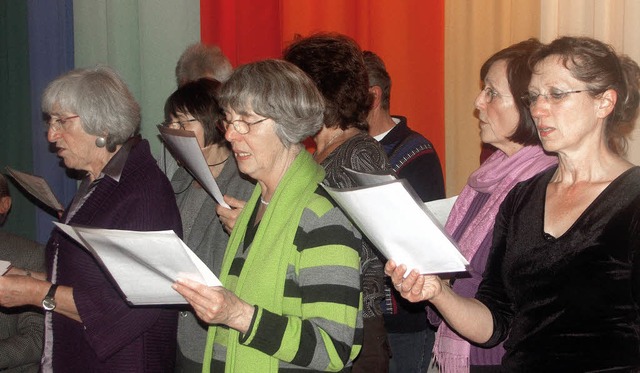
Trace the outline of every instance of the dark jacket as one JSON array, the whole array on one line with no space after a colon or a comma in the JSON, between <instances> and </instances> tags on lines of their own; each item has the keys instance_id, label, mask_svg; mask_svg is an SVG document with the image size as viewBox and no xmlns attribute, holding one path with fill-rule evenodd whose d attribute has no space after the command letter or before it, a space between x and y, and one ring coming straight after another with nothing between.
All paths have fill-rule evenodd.
<instances>
[{"instance_id":1,"label":"dark jacket","mask_svg":"<svg viewBox=\"0 0 640 373\"><path fill-rule=\"evenodd\" d=\"M53 371L66 372L155 372L172 371L175 358L177 315L176 311L151 307L132 307L126 303L109 277L101 268L91 254L58 230L54 230L46 247L47 273L51 276L55 252L58 251L56 284L73 287L73 297L83 323L77 322L58 313L53 312ZM90 196L70 220L68 224L104 228L146 231L157 230L174 230L180 237L182 233L180 217L170 183L158 167L150 152L148 141L143 140L132 146L118 182L107 175L98 182Z\"/></svg>"}]
</instances>

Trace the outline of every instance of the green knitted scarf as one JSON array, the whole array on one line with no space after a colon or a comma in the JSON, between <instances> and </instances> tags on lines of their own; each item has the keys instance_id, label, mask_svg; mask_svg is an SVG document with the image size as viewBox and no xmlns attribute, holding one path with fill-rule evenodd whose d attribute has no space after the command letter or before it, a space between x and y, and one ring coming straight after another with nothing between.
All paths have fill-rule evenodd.
<instances>
[{"instance_id":1,"label":"green knitted scarf","mask_svg":"<svg viewBox=\"0 0 640 373\"><path fill-rule=\"evenodd\" d=\"M302 213L325 175L324 169L315 162L307 151L302 150L286 172L279 184L262 218L236 286L235 293L242 300L281 315L286 271L292 251L296 249L293 242ZM225 368L225 372L278 372L278 360L239 343L241 336L238 331L229 329ZM228 244L223 262L220 279L222 283L226 284L230 268L238 249L243 241L252 211L260 196L261 188L258 184L242 212L238 218ZM204 356L203 372L209 372L217 326L210 326Z\"/></svg>"}]
</instances>

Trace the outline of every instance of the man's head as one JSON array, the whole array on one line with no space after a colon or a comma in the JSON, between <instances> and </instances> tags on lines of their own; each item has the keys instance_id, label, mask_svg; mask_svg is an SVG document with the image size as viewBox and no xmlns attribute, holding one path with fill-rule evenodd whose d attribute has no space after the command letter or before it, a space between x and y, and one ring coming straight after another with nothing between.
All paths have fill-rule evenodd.
<instances>
[{"instance_id":1,"label":"man's head","mask_svg":"<svg viewBox=\"0 0 640 373\"><path fill-rule=\"evenodd\" d=\"M209 78L224 82L228 79L233 70L230 62L217 45L207 45L200 43L190 45L183 53L178 60L175 71L177 84L180 87L188 82L195 81L201 78Z\"/></svg>"},{"instance_id":2,"label":"man's head","mask_svg":"<svg viewBox=\"0 0 640 373\"><path fill-rule=\"evenodd\" d=\"M388 112L390 108L391 79L386 69L386 67L382 59L374 53L370 51L364 51L363 56L369 79L370 92L375 96L376 104L379 100L379 104L382 109Z\"/></svg>"},{"instance_id":3,"label":"man's head","mask_svg":"<svg viewBox=\"0 0 640 373\"><path fill-rule=\"evenodd\" d=\"M11 205L11 199L9 190L9 186L6 177L0 173L0 226L4 224L7 215L10 209Z\"/></svg>"}]
</instances>

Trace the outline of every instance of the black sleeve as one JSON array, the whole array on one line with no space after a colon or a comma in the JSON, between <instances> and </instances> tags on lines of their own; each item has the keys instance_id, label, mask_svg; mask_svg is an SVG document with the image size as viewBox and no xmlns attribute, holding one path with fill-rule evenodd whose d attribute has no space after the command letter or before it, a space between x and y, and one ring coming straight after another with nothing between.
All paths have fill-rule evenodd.
<instances>
[{"instance_id":1,"label":"black sleeve","mask_svg":"<svg viewBox=\"0 0 640 373\"><path fill-rule=\"evenodd\" d=\"M512 319L514 315L512 304L506 292L505 285L503 281L503 270L502 266L507 248L506 239L509 226L509 217L512 213L512 207L515 201L515 197L514 190L512 190L502 204L496 218L494 228L492 245L487 262L483 277L475 297L477 299L488 307L493 317L493 333L490 339L483 344L478 344L482 347L490 348L505 340L509 332Z\"/></svg>"}]
</instances>

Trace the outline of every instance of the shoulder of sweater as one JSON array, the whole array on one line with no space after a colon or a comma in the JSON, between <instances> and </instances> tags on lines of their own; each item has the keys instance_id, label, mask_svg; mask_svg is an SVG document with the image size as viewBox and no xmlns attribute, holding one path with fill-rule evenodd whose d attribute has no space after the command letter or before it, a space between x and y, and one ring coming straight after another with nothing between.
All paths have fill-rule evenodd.
<instances>
[{"instance_id":1,"label":"shoulder of sweater","mask_svg":"<svg viewBox=\"0 0 640 373\"><path fill-rule=\"evenodd\" d=\"M363 134L358 134L348 140L343 148L346 155L351 156L355 154L357 155L368 154L376 157L380 156L386 159L386 153L384 149L380 143L372 137L365 133L361 133Z\"/></svg>"},{"instance_id":2,"label":"shoulder of sweater","mask_svg":"<svg viewBox=\"0 0 640 373\"><path fill-rule=\"evenodd\" d=\"M151 154L148 141L143 140L131 149L124 166L122 173L123 176L131 174L160 174L164 175L158 166L156 161Z\"/></svg>"}]
</instances>

